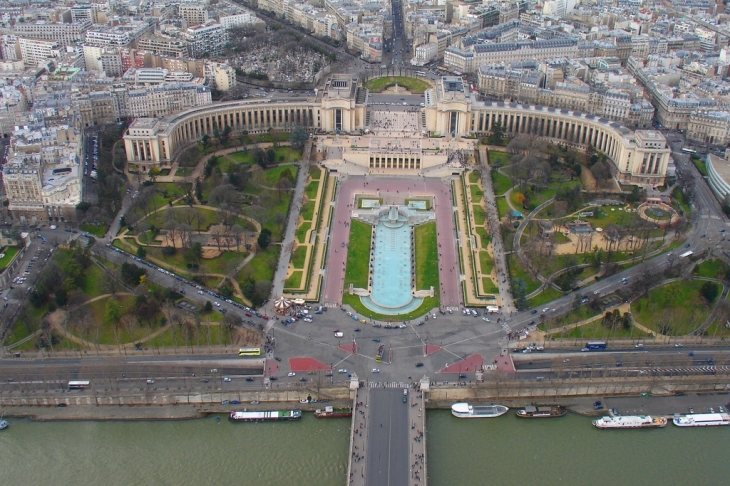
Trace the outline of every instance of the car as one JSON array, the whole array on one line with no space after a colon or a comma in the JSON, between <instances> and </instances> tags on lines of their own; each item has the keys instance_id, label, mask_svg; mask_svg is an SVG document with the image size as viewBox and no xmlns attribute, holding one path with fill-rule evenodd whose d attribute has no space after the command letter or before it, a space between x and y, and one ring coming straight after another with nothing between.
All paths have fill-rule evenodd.
<instances>
[{"instance_id":1,"label":"car","mask_svg":"<svg viewBox=\"0 0 730 486\"><path fill-rule=\"evenodd\" d=\"M230 403L229 400L222 400L221 404L224 405L228 405Z\"/></svg>"},{"instance_id":2,"label":"car","mask_svg":"<svg viewBox=\"0 0 730 486\"><path fill-rule=\"evenodd\" d=\"M416 367L419 368L424 366L424 363L420 362L418 362L417 364L416 362Z\"/></svg>"},{"instance_id":3,"label":"car","mask_svg":"<svg viewBox=\"0 0 730 486\"><path fill-rule=\"evenodd\" d=\"M372 373L380 373L380 370L376 368L373 368L372 371Z\"/></svg>"},{"instance_id":4,"label":"car","mask_svg":"<svg viewBox=\"0 0 730 486\"><path fill-rule=\"evenodd\" d=\"M544 308L543 308L541 312L543 312L544 313L549 311L551 309L548 307Z\"/></svg>"},{"instance_id":5,"label":"car","mask_svg":"<svg viewBox=\"0 0 730 486\"><path fill-rule=\"evenodd\" d=\"M490 319L487 317L483 317L482 320L486 322L490 322Z\"/></svg>"},{"instance_id":6,"label":"car","mask_svg":"<svg viewBox=\"0 0 730 486\"><path fill-rule=\"evenodd\" d=\"M635 346L635 348L642 348L644 347L643 343L637 343Z\"/></svg>"},{"instance_id":7,"label":"car","mask_svg":"<svg viewBox=\"0 0 730 486\"><path fill-rule=\"evenodd\" d=\"M685 248L689 248L691 245L690 244L686 244L685 247Z\"/></svg>"},{"instance_id":8,"label":"car","mask_svg":"<svg viewBox=\"0 0 730 486\"><path fill-rule=\"evenodd\" d=\"M617 361L616 363L616 367L622 367L622 365L623 365L621 361Z\"/></svg>"},{"instance_id":9,"label":"car","mask_svg":"<svg viewBox=\"0 0 730 486\"><path fill-rule=\"evenodd\" d=\"M278 357L274 357L274 358L277 362L281 362L281 358L277 356Z\"/></svg>"},{"instance_id":10,"label":"car","mask_svg":"<svg viewBox=\"0 0 730 486\"><path fill-rule=\"evenodd\" d=\"M62 408L66 408L67 406L67 404L62 402L62 403L57 404L57 407Z\"/></svg>"},{"instance_id":11,"label":"car","mask_svg":"<svg viewBox=\"0 0 730 486\"><path fill-rule=\"evenodd\" d=\"M231 400L230 403L232 405L237 405L241 403L237 400Z\"/></svg>"},{"instance_id":12,"label":"car","mask_svg":"<svg viewBox=\"0 0 730 486\"><path fill-rule=\"evenodd\" d=\"M356 328L355 327L354 332L361 332L361 329L360 328Z\"/></svg>"},{"instance_id":13,"label":"car","mask_svg":"<svg viewBox=\"0 0 730 486\"><path fill-rule=\"evenodd\" d=\"M219 307L222 305L218 302L216 301L215 300L213 304L218 307Z\"/></svg>"},{"instance_id":14,"label":"car","mask_svg":"<svg viewBox=\"0 0 730 486\"><path fill-rule=\"evenodd\" d=\"M335 332L334 335L336 338L340 338L344 337L344 333L342 332Z\"/></svg>"},{"instance_id":15,"label":"car","mask_svg":"<svg viewBox=\"0 0 730 486\"><path fill-rule=\"evenodd\" d=\"M148 384L154 384L155 382L155 380L151 379L147 379L146 382Z\"/></svg>"},{"instance_id":16,"label":"car","mask_svg":"<svg viewBox=\"0 0 730 486\"><path fill-rule=\"evenodd\" d=\"M581 349L581 352L589 352L590 350L591 349L585 347Z\"/></svg>"},{"instance_id":17,"label":"car","mask_svg":"<svg viewBox=\"0 0 730 486\"><path fill-rule=\"evenodd\" d=\"M687 395L683 392L675 392L674 396L685 396Z\"/></svg>"},{"instance_id":18,"label":"car","mask_svg":"<svg viewBox=\"0 0 730 486\"><path fill-rule=\"evenodd\" d=\"M307 382L307 378L302 377L299 381L302 382Z\"/></svg>"},{"instance_id":19,"label":"car","mask_svg":"<svg viewBox=\"0 0 730 486\"><path fill-rule=\"evenodd\" d=\"M347 370L343 368L339 369L338 368L338 373L342 374L347 373Z\"/></svg>"},{"instance_id":20,"label":"car","mask_svg":"<svg viewBox=\"0 0 730 486\"><path fill-rule=\"evenodd\" d=\"M371 340L374 342L379 343L382 341L378 338L375 338Z\"/></svg>"},{"instance_id":21,"label":"car","mask_svg":"<svg viewBox=\"0 0 730 486\"><path fill-rule=\"evenodd\" d=\"M674 347L679 348L683 347L683 344L681 343L676 343L674 346Z\"/></svg>"},{"instance_id":22,"label":"car","mask_svg":"<svg viewBox=\"0 0 730 486\"><path fill-rule=\"evenodd\" d=\"M268 379L271 381L275 381L279 379L275 376L272 376Z\"/></svg>"},{"instance_id":23,"label":"car","mask_svg":"<svg viewBox=\"0 0 730 486\"><path fill-rule=\"evenodd\" d=\"M689 413L692 414L694 413L694 410L691 406L689 409Z\"/></svg>"},{"instance_id":24,"label":"car","mask_svg":"<svg viewBox=\"0 0 730 486\"><path fill-rule=\"evenodd\" d=\"M232 381L230 377L224 377L223 380L225 382L230 382Z\"/></svg>"},{"instance_id":25,"label":"car","mask_svg":"<svg viewBox=\"0 0 730 486\"><path fill-rule=\"evenodd\" d=\"M459 374L459 376L457 376L461 379L465 379L466 378L466 374Z\"/></svg>"},{"instance_id":26,"label":"car","mask_svg":"<svg viewBox=\"0 0 730 486\"><path fill-rule=\"evenodd\" d=\"M297 375L296 374L295 372L289 372L287 376L289 377L293 377Z\"/></svg>"},{"instance_id":27,"label":"car","mask_svg":"<svg viewBox=\"0 0 730 486\"><path fill-rule=\"evenodd\" d=\"M538 312L536 309L534 310L532 310L531 313L533 315L537 314Z\"/></svg>"},{"instance_id":28,"label":"car","mask_svg":"<svg viewBox=\"0 0 730 486\"><path fill-rule=\"evenodd\" d=\"M595 401L593 404L593 405L594 410L601 410L604 408L602 402L600 401Z\"/></svg>"}]
</instances>

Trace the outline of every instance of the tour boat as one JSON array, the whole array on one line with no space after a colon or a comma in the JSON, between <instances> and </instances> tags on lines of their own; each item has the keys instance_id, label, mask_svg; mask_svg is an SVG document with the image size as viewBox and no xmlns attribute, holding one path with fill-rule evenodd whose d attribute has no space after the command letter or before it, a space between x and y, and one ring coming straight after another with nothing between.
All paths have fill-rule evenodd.
<instances>
[{"instance_id":1,"label":"tour boat","mask_svg":"<svg viewBox=\"0 0 730 486\"><path fill-rule=\"evenodd\" d=\"M567 408L560 406L526 406L525 408L517 411L516 415L521 418L551 418L562 417L567 414Z\"/></svg>"},{"instance_id":2,"label":"tour boat","mask_svg":"<svg viewBox=\"0 0 730 486\"><path fill-rule=\"evenodd\" d=\"M634 428L648 428L665 427L668 423L667 418L663 417L641 416L618 416L610 417L606 416L593 421L593 425L600 429L611 429Z\"/></svg>"},{"instance_id":3,"label":"tour boat","mask_svg":"<svg viewBox=\"0 0 730 486\"><path fill-rule=\"evenodd\" d=\"M0 420L0 430L2 430L6 429L9 425L9 423L5 420Z\"/></svg>"},{"instance_id":4,"label":"tour boat","mask_svg":"<svg viewBox=\"0 0 730 486\"><path fill-rule=\"evenodd\" d=\"M234 421L291 421L300 419L302 415L301 410L292 410L290 411L234 411L230 413L229 420Z\"/></svg>"},{"instance_id":5,"label":"tour boat","mask_svg":"<svg viewBox=\"0 0 730 486\"><path fill-rule=\"evenodd\" d=\"M335 418L348 417L352 416L352 409L349 407L338 408L334 408L331 406L326 406L324 410L318 409L313 413L316 418Z\"/></svg>"},{"instance_id":6,"label":"tour boat","mask_svg":"<svg viewBox=\"0 0 730 486\"><path fill-rule=\"evenodd\" d=\"M716 426L730 425L730 415L717 413L709 413L705 414L691 414L679 417L674 417L673 420L674 425L681 427L693 427Z\"/></svg>"},{"instance_id":7,"label":"tour boat","mask_svg":"<svg viewBox=\"0 0 730 486\"><path fill-rule=\"evenodd\" d=\"M462 402L453 404L451 408L453 416L460 418L491 418L498 417L505 414L509 409L508 407L501 405L476 405L472 406L467 403Z\"/></svg>"}]
</instances>

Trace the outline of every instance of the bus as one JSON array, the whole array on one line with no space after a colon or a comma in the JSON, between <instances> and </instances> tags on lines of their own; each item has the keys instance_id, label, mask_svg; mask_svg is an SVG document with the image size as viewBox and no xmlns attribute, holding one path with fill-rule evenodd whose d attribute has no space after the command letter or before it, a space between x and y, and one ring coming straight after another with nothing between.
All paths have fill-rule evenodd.
<instances>
[{"instance_id":1,"label":"bus","mask_svg":"<svg viewBox=\"0 0 730 486\"><path fill-rule=\"evenodd\" d=\"M77 390L84 389L90 386L90 381L78 380L73 380L68 382L68 389L71 390Z\"/></svg>"},{"instance_id":2,"label":"bus","mask_svg":"<svg viewBox=\"0 0 730 486\"><path fill-rule=\"evenodd\" d=\"M259 357L261 354L261 349L257 347L253 348L240 348L239 351L239 356L244 357Z\"/></svg>"},{"instance_id":3,"label":"bus","mask_svg":"<svg viewBox=\"0 0 730 486\"><path fill-rule=\"evenodd\" d=\"M415 71L415 73L417 76L426 77L426 73L422 71Z\"/></svg>"},{"instance_id":4,"label":"bus","mask_svg":"<svg viewBox=\"0 0 730 486\"><path fill-rule=\"evenodd\" d=\"M691 154L695 154L696 152L697 151L692 149L686 148L682 148L681 151L687 153Z\"/></svg>"},{"instance_id":5,"label":"bus","mask_svg":"<svg viewBox=\"0 0 730 486\"><path fill-rule=\"evenodd\" d=\"M499 313L499 307L497 306L487 306L485 310L489 313Z\"/></svg>"},{"instance_id":6,"label":"bus","mask_svg":"<svg viewBox=\"0 0 730 486\"><path fill-rule=\"evenodd\" d=\"M680 253L680 258L684 258L689 257L692 255L693 255L693 251L688 251L681 254Z\"/></svg>"},{"instance_id":7,"label":"bus","mask_svg":"<svg viewBox=\"0 0 730 486\"><path fill-rule=\"evenodd\" d=\"M607 345L605 342L601 341L592 341L587 343L585 347L590 350L606 349Z\"/></svg>"}]
</instances>

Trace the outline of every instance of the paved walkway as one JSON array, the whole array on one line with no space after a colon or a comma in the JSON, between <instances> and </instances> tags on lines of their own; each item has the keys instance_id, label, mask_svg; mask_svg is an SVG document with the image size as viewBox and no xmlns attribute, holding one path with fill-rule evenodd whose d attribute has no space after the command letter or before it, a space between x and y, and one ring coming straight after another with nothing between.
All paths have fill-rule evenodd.
<instances>
[{"instance_id":1,"label":"paved walkway","mask_svg":"<svg viewBox=\"0 0 730 486\"><path fill-rule=\"evenodd\" d=\"M511 284L508 276L506 259L503 242L499 217L498 213L492 184L491 173L491 169L488 162L487 151L484 146L480 146L479 152L482 168L482 184L486 206L487 218L489 226L489 232L492 238L492 253L495 264L495 269L502 307L502 313L506 315L516 310L511 293Z\"/></svg>"},{"instance_id":2,"label":"paved walkway","mask_svg":"<svg viewBox=\"0 0 730 486\"><path fill-rule=\"evenodd\" d=\"M308 178L308 163L301 163L300 166L289 211L285 233L281 245L281 249L278 263L272 284L271 301L266 307L267 315L275 315L275 310L273 306L273 300L281 296L283 292L294 240L301 207L301 203L306 186L306 182ZM309 161L311 152L311 143L307 142L304 148L303 157L302 161ZM266 332L270 329L276 321L271 320L267 323Z\"/></svg>"}]
</instances>

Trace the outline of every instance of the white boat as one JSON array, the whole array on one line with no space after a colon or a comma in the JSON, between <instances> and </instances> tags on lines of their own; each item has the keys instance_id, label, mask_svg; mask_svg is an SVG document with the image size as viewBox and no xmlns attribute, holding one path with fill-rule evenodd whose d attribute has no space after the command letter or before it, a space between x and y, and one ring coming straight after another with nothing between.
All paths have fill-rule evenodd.
<instances>
[{"instance_id":1,"label":"white boat","mask_svg":"<svg viewBox=\"0 0 730 486\"><path fill-rule=\"evenodd\" d=\"M707 414L691 414L673 418L674 425L681 427L694 427L730 425L730 415L717 413L709 413Z\"/></svg>"},{"instance_id":2,"label":"white boat","mask_svg":"<svg viewBox=\"0 0 730 486\"><path fill-rule=\"evenodd\" d=\"M9 425L9 423L5 420L0 420L0 430L2 430L6 429Z\"/></svg>"},{"instance_id":3,"label":"white boat","mask_svg":"<svg viewBox=\"0 0 730 486\"><path fill-rule=\"evenodd\" d=\"M460 418L489 418L498 417L505 414L509 409L508 407L501 405L476 405L472 406L467 403L462 402L453 404L451 408L453 416Z\"/></svg>"},{"instance_id":4,"label":"white boat","mask_svg":"<svg viewBox=\"0 0 730 486\"><path fill-rule=\"evenodd\" d=\"M593 421L593 425L600 429L642 428L648 428L665 427L669 421L664 417L654 417L646 415L648 416L620 416L610 417L606 416Z\"/></svg>"}]
</instances>

